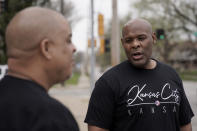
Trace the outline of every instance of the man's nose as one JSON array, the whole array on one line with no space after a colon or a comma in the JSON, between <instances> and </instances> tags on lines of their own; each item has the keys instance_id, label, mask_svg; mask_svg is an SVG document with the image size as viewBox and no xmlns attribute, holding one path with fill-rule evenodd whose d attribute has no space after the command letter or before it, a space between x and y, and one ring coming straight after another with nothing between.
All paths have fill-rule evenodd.
<instances>
[{"instance_id":1,"label":"man's nose","mask_svg":"<svg viewBox=\"0 0 197 131\"><path fill-rule=\"evenodd\" d=\"M73 53L77 51L77 50L74 44L72 42L73 49Z\"/></svg>"},{"instance_id":2,"label":"man's nose","mask_svg":"<svg viewBox=\"0 0 197 131\"><path fill-rule=\"evenodd\" d=\"M132 48L139 48L140 46L140 42L138 40L134 40L132 46Z\"/></svg>"}]
</instances>

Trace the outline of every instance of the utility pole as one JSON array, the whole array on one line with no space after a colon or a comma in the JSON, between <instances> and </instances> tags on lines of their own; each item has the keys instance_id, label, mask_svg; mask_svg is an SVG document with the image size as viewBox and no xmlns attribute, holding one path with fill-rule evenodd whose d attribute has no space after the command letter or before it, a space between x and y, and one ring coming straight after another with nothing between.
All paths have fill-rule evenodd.
<instances>
[{"instance_id":1,"label":"utility pole","mask_svg":"<svg viewBox=\"0 0 197 131\"><path fill-rule=\"evenodd\" d=\"M112 0L112 11L113 9L112 13L113 11L112 18L112 29L111 33L112 31L111 36L111 62L112 66L116 65L120 63L120 40L119 36L120 38L119 31L119 24L117 12L117 0Z\"/></svg>"},{"instance_id":2,"label":"utility pole","mask_svg":"<svg viewBox=\"0 0 197 131\"><path fill-rule=\"evenodd\" d=\"M60 6L59 4L60 8L60 12L63 16L64 14L64 0L60 0L60 4L59 2ZM62 82L60 83L63 88L65 86L64 82Z\"/></svg>"},{"instance_id":3,"label":"utility pole","mask_svg":"<svg viewBox=\"0 0 197 131\"><path fill-rule=\"evenodd\" d=\"M63 16L64 14L64 0L61 0L60 3L60 11Z\"/></svg>"},{"instance_id":4,"label":"utility pole","mask_svg":"<svg viewBox=\"0 0 197 131\"><path fill-rule=\"evenodd\" d=\"M94 0L91 0L91 59L90 57L91 69L90 82L91 92L94 88L95 78L94 70L95 66L95 60L94 45Z\"/></svg>"}]
</instances>

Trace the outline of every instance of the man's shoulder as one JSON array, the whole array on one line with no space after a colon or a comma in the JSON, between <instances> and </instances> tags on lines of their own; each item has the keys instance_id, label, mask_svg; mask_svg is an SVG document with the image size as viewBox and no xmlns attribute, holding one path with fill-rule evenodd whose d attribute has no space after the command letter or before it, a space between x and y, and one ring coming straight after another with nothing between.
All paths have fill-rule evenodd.
<instances>
[{"instance_id":1,"label":"man's shoulder","mask_svg":"<svg viewBox=\"0 0 197 131\"><path fill-rule=\"evenodd\" d=\"M168 64L164 64L166 63L159 62L159 73L161 74L167 78L175 81L179 83L181 83L182 80L181 79L179 75L175 69L171 66Z\"/></svg>"},{"instance_id":2,"label":"man's shoulder","mask_svg":"<svg viewBox=\"0 0 197 131\"><path fill-rule=\"evenodd\" d=\"M162 62L158 62L158 63L162 70L167 70L165 71L169 73L173 73L177 74L176 70L171 66L168 64Z\"/></svg>"},{"instance_id":3,"label":"man's shoulder","mask_svg":"<svg viewBox=\"0 0 197 131\"><path fill-rule=\"evenodd\" d=\"M9 76L7 77L2 79L0 83L0 103L5 104L3 105L8 106L11 104L17 104L17 106L13 106L13 108L17 107L18 108L31 109L28 107L30 107L35 110L39 110L40 109L44 110L45 108L47 109L51 109L48 107L62 107L57 109L59 109L63 108L63 105L59 102L51 97L44 88L37 84L31 81L23 80L15 78L9 77Z\"/></svg>"},{"instance_id":4,"label":"man's shoulder","mask_svg":"<svg viewBox=\"0 0 197 131\"><path fill-rule=\"evenodd\" d=\"M118 84L125 74L125 71L128 71L128 67L129 63L128 61L125 61L111 68L104 72L102 76L97 80L96 85L105 85L112 86L113 88L117 87L113 85L118 85Z\"/></svg>"},{"instance_id":5,"label":"man's shoulder","mask_svg":"<svg viewBox=\"0 0 197 131\"><path fill-rule=\"evenodd\" d=\"M73 123L77 123L76 122L73 116L67 107L57 100L53 98L45 91L39 87L37 87L34 85L25 85L25 87L18 86L14 86L7 83L8 82L1 81L0 84L0 104L4 107L0 109L0 115L4 114L5 115L9 113L9 117L10 116L16 115L13 113L16 113L21 116L24 117L28 116L32 118L27 118L29 119L33 119L37 117L44 120L45 119L49 121L50 120L54 120L59 123L60 123L64 124L60 121L63 121L69 123L69 121L72 121ZM15 111L10 114L9 112L11 111L13 110Z\"/></svg>"},{"instance_id":6,"label":"man's shoulder","mask_svg":"<svg viewBox=\"0 0 197 131\"><path fill-rule=\"evenodd\" d=\"M125 61L124 61L119 64L115 66L110 68L106 71L104 73L102 76L104 77L108 77L111 76L109 77L113 76L120 75L121 71L122 73L125 68L126 70L129 64L128 60L127 60Z\"/></svg>"}]
</instances>

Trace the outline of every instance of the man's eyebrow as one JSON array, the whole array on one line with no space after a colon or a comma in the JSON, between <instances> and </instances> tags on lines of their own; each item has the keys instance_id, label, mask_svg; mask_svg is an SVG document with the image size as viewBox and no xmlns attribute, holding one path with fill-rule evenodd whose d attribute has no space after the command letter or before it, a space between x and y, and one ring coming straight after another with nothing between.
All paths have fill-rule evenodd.
<instances>
[{"instance_id":1,"label":"man's eyebrow","mask_svg":"<svg viewBox=\"0 0 197 131\"><path fill-rule=\"evenodd\" d=\"M125 36L124 39L133 39L133 37L131 36Z\"/></svg>"},{"instance_id":2,"label":"man's eyebrow","mask_svg":"<svg viewBox=\"0 0 197 131\"><path fill-rule=\"evenodd\" d=\"M138 37L140 37L147 36L145 34L139 34Z\"/></svg>"}]
</instances>

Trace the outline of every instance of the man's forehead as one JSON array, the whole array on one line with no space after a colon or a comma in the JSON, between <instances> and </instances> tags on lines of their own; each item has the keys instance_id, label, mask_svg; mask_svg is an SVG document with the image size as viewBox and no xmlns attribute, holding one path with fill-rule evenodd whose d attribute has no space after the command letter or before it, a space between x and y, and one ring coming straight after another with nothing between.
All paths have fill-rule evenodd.
<instances>
[{"instance_id":1,"label":"man's forehead","mask_svg":"<svg viewBox=\"0 0 197 131\"><path fill-rule=\"evenodd\" d=\"M65 19L62 19L55 24L59 25L57 26L57 30L61 31L62 33L65 32L68 34L66 35L70 35L71 33L71 28L69 24Z\"/></svg>"},{"instance_id":2,"label":"man's forehead","mask_svg":"<svg viewBox=\"0 0 197 131\"><path fill-rule=\"evenodd\" d=\"M148 21L141 19L136 19L131 21L130 21L124 25L122 32L122 34L123 36L128 33L135 33L133 34L137 33L137 34L145 32L143 33L150 33L151 35L152 31L152 27Z\"/></svg>"},{"instance_id":3,"label":"man's forehead","mask_svg":"<svg viewBox=\"0 0 197 131\"><path fill-rule=\"evenodd\" d=\"M140 32L138 33L129 33L124 35L123 38L125 39L130 38L135 39L133 38L143 37L141 36L146 37L148 36L148 34L144 32Z\"/></svg>"},{"instance_id":4,"label":"man's forehead","mask_svg":"<svg viewBox=\"0 0 197 131\"><path fill-rule=\"evenodd\" d=\"M133 37L141 35L146 35L151 34L150 30L146 29L147 28L137 27L133 27L127 26L129 27L125 27L123 31L123 37L128 36L128 35Z\"/></svg>"}]
</instances>

